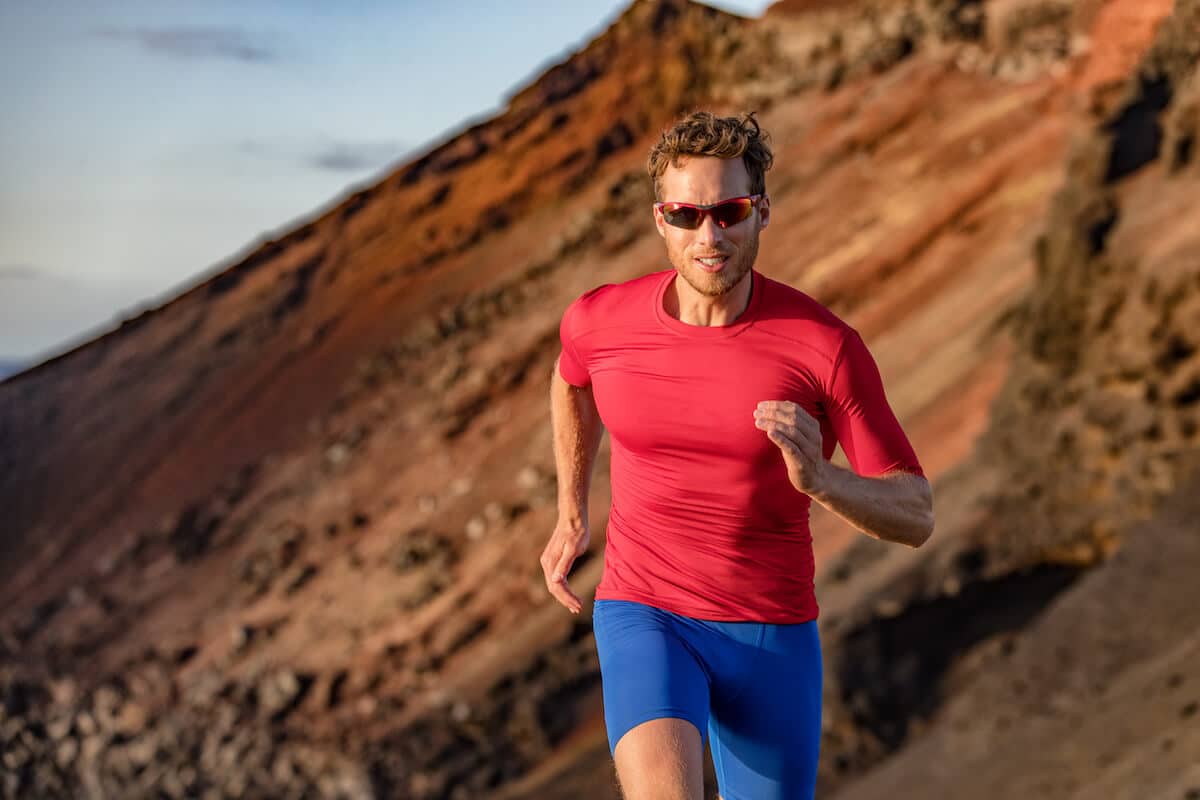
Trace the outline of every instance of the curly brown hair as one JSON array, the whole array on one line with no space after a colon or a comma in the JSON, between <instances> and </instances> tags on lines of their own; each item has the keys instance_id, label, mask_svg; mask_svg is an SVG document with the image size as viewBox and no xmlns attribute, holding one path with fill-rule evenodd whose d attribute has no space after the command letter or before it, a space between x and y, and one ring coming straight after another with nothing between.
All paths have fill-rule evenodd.
<instances>
[{"instance_id":1,"label":"curly brown hair","mask_svg":"<svg viewBox=\"0 0 1200 800\"><path fill-rule=\"evenodd\" d=\"M680 120L670 129L664 132L661 139L651 150L647 164L647 169L652 180L656 200L662 201L660 180L669 165L679 167L681 159L691 156L714 156L722 158L742 158L751 179L751 194L765 194L765 174L772 166L773 156L768 143L770 137L759 125L752 112L743 113L740 117L719 117L708 111L695 111Z\"/></svg>"}]
</instances>

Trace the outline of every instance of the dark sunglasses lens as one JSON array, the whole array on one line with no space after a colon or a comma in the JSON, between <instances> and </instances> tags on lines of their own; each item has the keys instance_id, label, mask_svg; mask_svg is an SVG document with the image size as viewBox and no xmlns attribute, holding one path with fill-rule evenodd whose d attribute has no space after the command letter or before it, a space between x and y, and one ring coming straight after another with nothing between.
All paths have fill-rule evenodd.
<instances>
[{"instance_id":1,"label":"dark sunglasses lens","mask_svg":"<svg viewBox=\"0 0 1200 800\"><path fill-rule=\"evenodd\" d=\"M663 216L667 223L677 227L688 229L692 229L698 226L701 215L699 211L693 208L668 205L663 208Z\"/></svg>"},{"instance_id":2,"label":"dark sunglasses lens","mask_svg":"<svg viewBox=\"0 0 1200 800\"><path fill-rule=\"evenodd\" d=\"M752 202L748 199L738 199L721 203L713 208L709 212L717 224L723 228L736 224L748 218L752 210Z\"/></svg>"}]
</instances>

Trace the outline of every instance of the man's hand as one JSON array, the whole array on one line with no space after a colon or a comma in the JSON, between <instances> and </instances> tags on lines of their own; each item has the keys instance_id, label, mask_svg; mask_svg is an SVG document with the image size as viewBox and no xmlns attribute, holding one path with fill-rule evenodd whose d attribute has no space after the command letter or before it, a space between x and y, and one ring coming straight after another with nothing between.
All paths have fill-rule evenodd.
<instances>
[{"instance_id":1,"label":"man's hand","mask_svg":"<svg viewBox=\"0 0 1200 800\"><path fill-rule=\"evenodd\" d=\"M573 523L561 517L539 560L544 572L547 587L552 595L571 612L577 614L582 610L582 602L569 587L566 577L577 557L587 551L590 539L588 522Z\"/></svg>"},{"instance_id":2,"label":"man's hand","mask_svg":"<svg viewBox=\"0 0 1200 800\"><path fill-rule=\"evenodd\" d=\"M828 462L823 457L821 432L819 423L798 404L788 401L761 401L754 412L755 423L780 449L787 466L790 482L799 491L811 495L819 492Z\"/></svg>"}]
</instances>

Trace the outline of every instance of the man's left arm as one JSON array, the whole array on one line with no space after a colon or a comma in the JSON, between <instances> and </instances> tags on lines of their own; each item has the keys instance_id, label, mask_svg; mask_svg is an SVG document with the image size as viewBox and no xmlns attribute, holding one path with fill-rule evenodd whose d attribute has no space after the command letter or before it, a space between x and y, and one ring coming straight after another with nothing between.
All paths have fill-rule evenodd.
<instances>
[{"instance_id":1,"label":"man's left arm","mask_svg":"<svg viewBox=\"0 0 1200 800\"><path fill-rule=\"evenodd\" d=\"M934 523L932 491L929 482L923 476L901 471L892 472L878 477L864 477L826 461L821 476L810 496L826 508L860 530L878 539L904 544L915 548L927 541L932 534Z\"/></svg>"},{"instance_id":2,"label":"man's left arm","mask_svg":"<svg viewBox=\"0 0 1200 800\"><path fill-rule=\"evenodd\" d=\"M931 536L934 523L932 492L926 477L897 470L878 476L862 476L833 464L825 459L822 452L823 440L819 423L797 404L787 401L763 401L755 411L755 423L781 449L792 485L855 527L876 538L918 547Z\"/></svg>"}]
</instances>

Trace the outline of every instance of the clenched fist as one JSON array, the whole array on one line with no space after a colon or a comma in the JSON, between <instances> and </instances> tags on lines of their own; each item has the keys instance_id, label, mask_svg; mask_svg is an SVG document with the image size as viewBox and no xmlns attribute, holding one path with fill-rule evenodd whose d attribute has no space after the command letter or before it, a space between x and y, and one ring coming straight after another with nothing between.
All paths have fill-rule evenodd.
<instances>
[{"instance_id":1,"label":"clenched fist","mask_svg":"<svg viewBox=\"0 0 1200 800\"><path fill-rule=\"evenodd\" d=\"M755 424L778 446L786 463L790 481L797 490L810 495L819 492L828 464L823 455L823 439L819 423L799 405L790 401L761 401L754 412Z\"/></svg>"}]
</instances>

